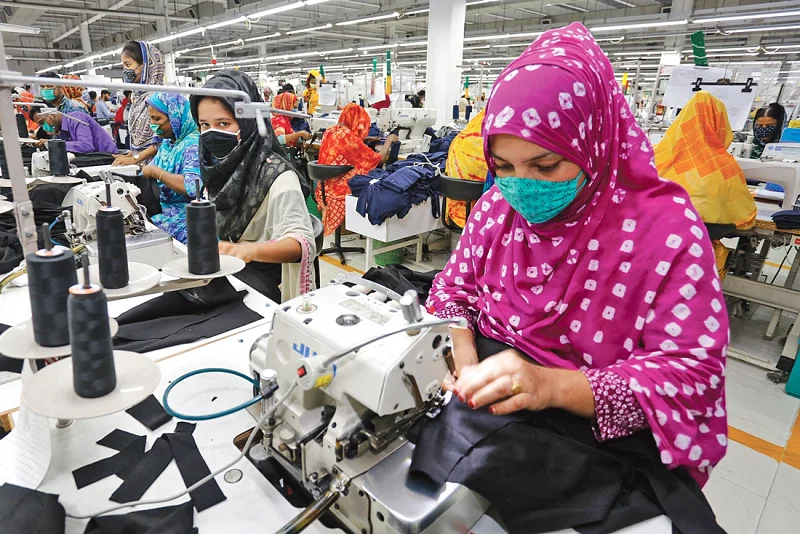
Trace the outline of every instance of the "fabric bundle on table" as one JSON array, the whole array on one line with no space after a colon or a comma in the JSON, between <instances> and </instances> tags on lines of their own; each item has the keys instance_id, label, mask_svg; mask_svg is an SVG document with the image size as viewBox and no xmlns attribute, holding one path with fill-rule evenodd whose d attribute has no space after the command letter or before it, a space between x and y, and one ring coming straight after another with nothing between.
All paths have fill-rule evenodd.
<instances>
[{"instance_id":1,"label":"fabric bundle on table","mask_svg":"<svg viewBox=\"0 0 800 534\"><path fill-rule=\"evenodd\" d=\"M432 216L439 218L440 203L438 190L437 167L428 164L422 165L404 162L399 162L386 170L376 169L371 171L366 175L357 175L350 180L349 185L354 196L358 197L357 209L358 213L369 218L371 224L380 226L386 219L396 216L403 219L412 207L432 198Z\"/></svg>"},{"instance_id":2,"label":"fabric bundle on table","mask_svg":"<svg viewBox=\"0 0 800 534\"><path fill-rule=\"evenodd\" d=\"M771 216L778 229L800 229L800 211L790 210L783 211L779 211Z\"/></svg>"}]
</instances>

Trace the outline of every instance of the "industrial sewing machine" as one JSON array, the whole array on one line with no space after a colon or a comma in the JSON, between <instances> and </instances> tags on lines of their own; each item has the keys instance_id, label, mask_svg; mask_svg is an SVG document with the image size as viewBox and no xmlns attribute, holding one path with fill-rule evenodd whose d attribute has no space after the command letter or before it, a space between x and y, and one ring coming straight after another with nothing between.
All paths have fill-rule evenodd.
<instances>
[{"instance_id":1,"label":"industrial sewing machine","mask_svg":"<svg viewBox=\"0 0 800 534\"><path fill-rule=\"evenodd\" d=\"M297 520L278 532L299 532L298 525L305 525L336 503L330 510L352 533L465 533L482 517L489 502L465 487L450 483L442 488L432 488L407 477L413 446L405 440L405 434L418 419L436 412L444 403L439 384L448 372L449 336L448 323L428 315L419 304L415 293L400 295L361 279L342 277L340 281L356 281L360 284L351 288L339 282L283 304L274 315L271 331L255 342L250 353L251 368L265 390L278 386L277 397L295 381L300 383L276 413L277 417L262 425L263 447L293 479L303 484L317 500Z\"/></svg>"},{"instance_id":2,"label":"industrial sewing machine","mask_svg":"<svg viewBox=\"0 0 800 534\"><path fill-rule=\"evenodd\" d=\"M147 221L140 205L136 202L136 198L141 192L139 188L127 182L115 180L111 182L112 206L121 208L125 221L126 241L129 261L146 264L158 268L175 258L170 235ZM61 205L72 206L72 215L68 211L61 215L65 221L68 237L73 246L80 244L85 244L91 258L96 259L96 213L106 205L106 183L101 181L77 185L68 192Z\"/></svg>"},{"instance_id":3,"label":"industrial sewing machine","mask_svg":"<svg viewBox=\"0 0 800 534\"><path fill-rule=\"evenodd\" d=\"M437 119L437 113L435 109L413 108L389 108L378 111L377 126L381 131L388 132L399 129L398 137L401 141L400 153L411 153L424 151L422 146L424 141L423 137L427 128L433 126Z\"/></svg>"},{"instance_id":4,"label":"industrial sewing machine","mask_svg":"<svg viewBox=\"0 0 800 534\"><path fill-rule=\"evenodd\" d=\"M771 143L766 145L760 160L736 158L745 175L746 180L755 180L776 183L782 186L784 190L783 199L779 210L790 210L798 203L800 194L800 144L794 143ZM763 216L769 216L773 213L759 213Z\"/></svg>"},{"instance_id":5,"label":"industrial sewing machine","mask_svg":"<svg viewBox=\"0 0 800 534\"><path fill-rule=\"evenodd\" d=\"M739 142L732 142L728 148L728 153L732 155L737 158L749 158L751 152L753 147L753 143Z\"/></svg>"},{"instance_id":6,"label":"industrial sewing machine","mask_svg":"<svg viewBox=\"0 0 800 534\"><path fill-rule=\"evenodd\" d=\"M31 176L36 177L44 177L51 176L49 160L49 155L46 149L45 151L38 151L33 153L31 157ZM70 162L74 159L74 154L68 152L68 158Z\"/></svg>"}]
</instances>

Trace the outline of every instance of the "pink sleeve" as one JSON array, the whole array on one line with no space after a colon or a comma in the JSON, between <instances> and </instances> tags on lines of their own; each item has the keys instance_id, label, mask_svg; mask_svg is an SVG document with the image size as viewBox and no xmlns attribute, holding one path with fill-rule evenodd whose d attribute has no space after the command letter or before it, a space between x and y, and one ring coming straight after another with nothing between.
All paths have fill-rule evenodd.
<instances>
[{"instance_id":1,"label":"pink sleeve","mask_svg":"<svg viewBox=\"0 0 800 534\"><path fill-rule=\"evenodd\" d=\"M649 427L646 415L629 386L623 378L614 372L601 369L587 369L583 371L589 382L592 389L595 403L596 417L593 427L596 437L600 441L623 437Z\"/></svg>"}]
</instances>

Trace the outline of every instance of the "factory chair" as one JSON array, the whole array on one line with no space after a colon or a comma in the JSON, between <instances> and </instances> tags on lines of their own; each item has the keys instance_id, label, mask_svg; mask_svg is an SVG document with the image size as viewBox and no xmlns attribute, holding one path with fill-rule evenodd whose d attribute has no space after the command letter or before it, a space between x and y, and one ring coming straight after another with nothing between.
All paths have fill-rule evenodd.
<instances>
[{"instance_id":1,"label":"factory chair","mask_svg":"<svg viewBox=\"0 0 800 534\"><path fill-rule=\"evenodd\" d=\"M339 177L351 171L354 166L346 165L325 165L319 164L315 161L310 161L307 167L309 177L315 185L319 184L323 203L326 203L325 182L328 180ZM336 228L334 242L332 247L321 251L319 255L325 255L333 253L337 254L342 264L346 264L345 253L364 253L366 249L358 247L343 247L341 243L341 226Z\"/></svg>"},{"instance_id":2,"label":"factory chair","mask_svg":"<svg viewBox=\"0 0 800 534\"><path fill-rule=\"evenodd\" d=\"M313 262L315 273L315 286L318 290L320 287L320 279L319 256L324 245L324 227L322 222L319 218L312 214L310 214L311 224L315 240L315 245L316 253Z\"/></svg>"},{"instance_id":3,"label":"factory chair","mask_svg":"<svg viewBox=\"0 0 800 534\"><path fill-rule=\"evenodd\" d=\"M468 219L470 215L473 202L478 200L483 195L484 183L475 181L458 179L445 176L440 176L439 190L443 196L441 215L441 219L443 226L452 231L460 234L464 230L447 219L447 213L446 204L448 199L458 201L466 201L466 218Z\"/></svg>"}]
</instances>

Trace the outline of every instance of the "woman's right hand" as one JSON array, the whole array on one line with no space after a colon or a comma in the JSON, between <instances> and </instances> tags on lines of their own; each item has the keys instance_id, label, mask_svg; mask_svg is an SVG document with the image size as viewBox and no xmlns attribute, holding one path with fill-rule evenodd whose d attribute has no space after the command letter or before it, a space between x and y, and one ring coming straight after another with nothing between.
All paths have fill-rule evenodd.
<instances>
[{"instance_id":1,"label":"woman's right hand","mask_svg":"<svg viewBox=\"0 0 800 534\"><path fill-rule=\"evenodd\" d=\"M115 160L112 164L112 166L134 165L138 163L136 159L131 155L112 154Z\"/></svg>"},{"instance_id":2,"label":"woman's right hand","mask_svg":"<svg viewBox=\"0 0 800 534\"><path fill-rule=\"evenodd\" d=\"M453 349L453 357L455 368L454 374L448 373L447 377L443 380L442 387L445 391L451 391L463 368L470 365L474 365L479 362L475 342L474 335L470 329L464 328L450 327L450 333Z\"/></svg>"},{"instance_id":3,"label":"woman's right hand","mask_svg":"<svg viewBox=\"0 0 800 534\"><path fill-rule=\"evenodd\" d=\"M298 138L304 141L309 140L312 136L309 132L305 131L297 131L299 132L294 132L297 134Z\"/></svg>"},{"instance_id":4,"label":"woman's right hand","mask_svg":"<svg viewBox=\"0 0 800 534\"><path fill-rule=\"evenodd\" d=\"M390 145L401 140L399 138L396 134L391 134L386 137L385 142L386 145Z\"/></svg>"}]
</instances>

